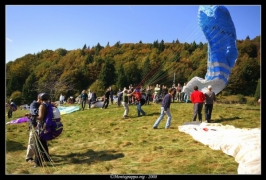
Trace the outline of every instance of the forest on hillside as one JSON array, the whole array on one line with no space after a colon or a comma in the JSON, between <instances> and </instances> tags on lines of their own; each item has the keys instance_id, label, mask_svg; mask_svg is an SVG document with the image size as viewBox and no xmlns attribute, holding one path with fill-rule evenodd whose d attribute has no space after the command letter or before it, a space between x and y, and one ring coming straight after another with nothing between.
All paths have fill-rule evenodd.
<instances>
[{"instance_id":1,"label":"forest on hillside","mask_svg":"<svg viewBox=\"0 0 266 180\"><path fill-rule=\"evenodd\" d=\"M121 44L120 40L111 47L108 42L105 47L98 43L95 47L87 47L85 43L82 48L74 50L67 50L63 48L59 48L55 50L43 50L35 54L29 54L10 62L6 63L6 99L12 98L16 104L29 104L32 100L36 99L38 93L43 92L50 93L52 100L58 100L62 92L66 97L79 95L83 89L90 89L96 92L97 96L102 96L107 87L111 86L115 92L120 88L127 87L131 84L134 86L143 86L159 84L171 87L173 83L179 83L183 85L195 76L205 78L207 70L208 47L207 43L181 43L177 40L170 43L165 43L162 39L160 42L157 40L152 43L127 43ZM258 98L260 94L260 84L261 48L260 35L251 40L248 35L245 40L237 40L238 57L234 67L232 70L228 85L220 93L227 95L235 95L239 94Z\"/></svg>"}]
</instances>

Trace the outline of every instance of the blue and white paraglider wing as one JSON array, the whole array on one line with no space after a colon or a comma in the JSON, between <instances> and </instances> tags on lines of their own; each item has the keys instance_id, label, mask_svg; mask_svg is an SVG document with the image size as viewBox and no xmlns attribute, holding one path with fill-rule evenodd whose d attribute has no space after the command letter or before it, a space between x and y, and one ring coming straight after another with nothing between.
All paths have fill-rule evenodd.
<instances>
[{"instance_id":1,"label":"blue and white paraglider wing","mask_svg":"<svg viewBox=\"0 0 266 180\"><path fill-rule=\"evenodd\" d=\"M226 7L214 5L215 6L206 5L202 6L199 6L198 15L199 24L207 40L208 44L208 53L207 68L207 72L204 79L199 77L195 77L190 80L187 84L184 92L189 95L194 90L194 86L198 86L198 89L204 92L208 91L207 90L207 86L210 85L212 86L212 90L217 94L225 88L228 83L231 71L234 66L238 56L238 51L236 45L236 31L232 20L229 12Z\"/></svg>"}]
</instances>

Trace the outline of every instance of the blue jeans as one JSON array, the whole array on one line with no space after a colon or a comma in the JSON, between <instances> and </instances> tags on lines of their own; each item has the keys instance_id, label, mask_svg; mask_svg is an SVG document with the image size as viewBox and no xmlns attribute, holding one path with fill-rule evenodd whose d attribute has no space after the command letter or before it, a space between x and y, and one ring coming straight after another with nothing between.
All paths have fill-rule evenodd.
<instances>
[{"instance_id":1,"label":"blue jeans","mask_svg":"<svg viewBox=\"0 0 266 180\"><path fill-rule=\"evenodd\" d=\"M164 107L161 107L161 112L159 117L154 124L153 127L158 127L159 124L164 117L165 113L164 115ZM169 107L166 112L167 116L168 116L167 121L165 127L166 129L170 127L172 117Z\"/></svg>"},{"instance_id":2,"label":"blue jeans","mask_svg":"<svg viewBox=\"0 0 266 180\"><path fill-rule=\"evenodd\" d=\"M186 102L187 104L188 100L188 95L186 94L184 94L184 102Z\"/></svg>"},{"instance_id":3,"label":"blue jeans","mask_svg":"<svg viewBox=\"0 0 266 180\"><path fill-rule=\"evenodd\" d=\"M140 116L140 112L142 115L145 115L145 113L141 108L141 103L139 102L136 103L137 109L138 118Z\"/></svg>"}]
</instances>

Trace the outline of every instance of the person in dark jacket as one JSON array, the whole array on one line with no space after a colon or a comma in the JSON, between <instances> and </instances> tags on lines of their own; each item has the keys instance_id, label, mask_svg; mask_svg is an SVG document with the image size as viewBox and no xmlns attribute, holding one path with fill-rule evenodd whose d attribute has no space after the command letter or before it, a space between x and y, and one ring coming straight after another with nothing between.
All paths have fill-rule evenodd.
<instances>
[{"instance_id":1,"label":"person in dark jacket","mask_svg":"<svg viewBox=\"0 0 266 180\"><path fill-rule=\"evenodd\" d=\"M211 122L211 118L213 107L213 105L216 100L216 96L214 92L212 91L212 87L210 84L208 87L208 91L204 93L206 99L205 100L205 120L209 123Z\"/></svg>"},{"instance_id":2,"label":"person in dark jacket","mask_svg":"<svg viewBox=\"0 0 266 180\"><path fill-rule=\"evenodd\" d=\"M96 103L97 99L96 93L93 91L91 94L91 96L89 100L89 109L90 109L92 104Z\"/></svg>"},{"instance_id":3,"label":"person in dark jacket","mask_svg":"<svg viewBox=\"0 0 266 180\"><path fill-rule=\"evenodd\" d=\"M113 99L114 91L113 92L112 87L109 87L110 92L110 96L111 104L113 104L113 100L115 99Z\"/></svg>"},{"instance_id":4,"label":"person in dark jacket","mask_svg":"<svg viewBox=\"0 0 266 180\"><path fill-rule=\"evenodd\" d=\"M104 97L104 101L103 105L101 109L106 109L107 108L109 104L110 90L109 88L108 88L105 93Z\"/></svg>"},{"instance_id":5,"label":"person in dark jacket","mask_svg":"<svg viewBox=\"0 0 266 180\"><path fill-rule=\"evenodd\" d=\"M83 111L85 107L86 105L87 100L88 102L88 93L87 95L86 90L83 90L80 96L81 98L81 107Z\"/></svg>"},{"instance_id":6,"label":"person in dark jacket","mask_svg":"<svg viewBox=\"0 0 266 180\"><path fill-rule=\"evenodd\" d=\"M164 116L166 113L168 117L167 120L165 127L165 129L169 129L171 124L172 116L170 110L170 106L172 97L174 93L175 88L171 88L168 90L168 94L165 95L162 101L161 112L159 117L156 121L153 126L153 129L157 129L159 124L164 117Z\"/></svg>"}]
</instances>

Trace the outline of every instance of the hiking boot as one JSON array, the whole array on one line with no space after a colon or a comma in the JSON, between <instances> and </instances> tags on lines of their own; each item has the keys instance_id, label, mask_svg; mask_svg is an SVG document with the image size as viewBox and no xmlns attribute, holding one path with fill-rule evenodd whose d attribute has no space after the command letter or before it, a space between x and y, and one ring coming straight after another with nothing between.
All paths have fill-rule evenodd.
<instances>
[{"instance_id":1,"label":"hiking boot","mask_svg":"<svg viewBox=\"0 0 266 180\"><path fill-rule=\"evenodd\" d=\"M159 129L157 127L153 127L153 129Z\"/></svg>"}]
</instances>

